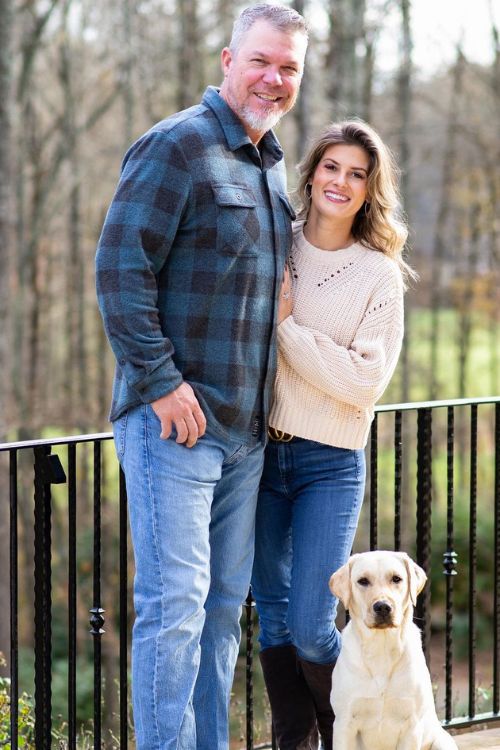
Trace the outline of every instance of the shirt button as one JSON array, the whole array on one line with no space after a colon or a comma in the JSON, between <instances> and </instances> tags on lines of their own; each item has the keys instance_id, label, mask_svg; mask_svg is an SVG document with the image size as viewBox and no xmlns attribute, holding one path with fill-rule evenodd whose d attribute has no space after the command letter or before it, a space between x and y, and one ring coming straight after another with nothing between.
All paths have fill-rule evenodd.
<instances>
[{"instance_id":1,"label":"shirt button","mask_svg":"<svg viewBox=\"0 0 500 750\"><path fill-rule=\"evenodd\" d=\"M241 201L241 194L236 194L236 196L237 200Z\"/></svg>"}]
</instances>

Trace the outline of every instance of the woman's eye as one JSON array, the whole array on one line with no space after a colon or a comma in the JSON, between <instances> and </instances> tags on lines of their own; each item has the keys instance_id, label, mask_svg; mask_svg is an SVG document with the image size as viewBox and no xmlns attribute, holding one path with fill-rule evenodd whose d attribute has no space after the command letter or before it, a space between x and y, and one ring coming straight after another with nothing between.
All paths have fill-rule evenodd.
<instances>
[{"instance_id":1,"label":"woman's eye","mask_svg":"<svg viewBox=\"0 0 500 750\"><path fill-rule=\"evenodd\" d=\"M364 175L361 173L353 172L353 176L356 178L361 179L363 179Z\"/></svg>"}]
</instances>

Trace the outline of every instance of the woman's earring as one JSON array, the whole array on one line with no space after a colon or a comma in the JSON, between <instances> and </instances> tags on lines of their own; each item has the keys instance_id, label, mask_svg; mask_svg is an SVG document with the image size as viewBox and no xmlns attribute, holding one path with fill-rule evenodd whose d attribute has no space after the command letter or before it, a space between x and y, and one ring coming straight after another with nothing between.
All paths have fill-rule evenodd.
<instances>
[{"instance_id":1,"label":"woman's earring","mask_svg":"<svg viewBox=\"0 0 500 750\"><path fill-rule=\"evenodd\" d=\"M365 201L364 208L364 215L367 216L370 210L370 203Z\"/></svg>"},{"instance_id":2,"label":"woman's earring","mask_svg":"<svg viewBox=\"0 0 500 750\"><path fill-rule=\"evenodd\" d=\"M312 187L311 183L307 183L305 187L305 192L308 199L310 200L312 195Z\"/></svg>"}]
</instances>

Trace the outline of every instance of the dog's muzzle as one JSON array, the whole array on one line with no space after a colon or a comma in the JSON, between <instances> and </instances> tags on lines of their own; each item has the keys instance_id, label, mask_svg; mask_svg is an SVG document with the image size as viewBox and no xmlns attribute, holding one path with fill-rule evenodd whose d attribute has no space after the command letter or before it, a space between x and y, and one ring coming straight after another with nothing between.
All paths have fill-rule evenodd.
<instances>
[{"instance_id":1,"label":"dog's muzzle","mask_svg":"<svg viewBox=\"0 0 500 750\"><path fill-rule=\"evenodd\" d=\"M386 601L382 600L374 603L372 608L374 616L374 625L379 628L390 627L393 625L393 607Z\"/></svg>"}]
</instances>

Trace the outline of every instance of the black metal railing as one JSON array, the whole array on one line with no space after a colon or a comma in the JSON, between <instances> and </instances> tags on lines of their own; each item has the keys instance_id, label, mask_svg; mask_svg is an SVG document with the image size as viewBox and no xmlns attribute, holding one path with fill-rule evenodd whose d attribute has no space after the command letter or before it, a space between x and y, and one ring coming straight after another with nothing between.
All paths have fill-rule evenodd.
<instances>
[{"instance_id":1,"label":"black metal railing","mask_svg":"<svg viewBox=\"0 0 500 750\"><path fill-rule=\"evenodd\" d=\"M9 457L4 476L9 478L10 514L10 748L19 748L20 652L26 653L26 619L32 609L33 624L34 744L38 750L55 746L54 735L63 733L67 747L74 750L81 727L78 713L79 679L78 655L82 650L93 663L93 718L89 725L93 747L127 748L132 731L129 725L128 670L131 561L128 542L125 481L114 457L109 433L1 444L0 454ZM377 408L370 436L367 497L354 549L390 548L407 550L427 572L431 582L420 595L415 614L422 631L423 645L434 678L441 686L440 713L445 726L462 727L500 719L500 397L382 406ZM246 648L243 657L246 689L245 740L247 750L274 746L268 735L254 738L254 610L250 594L244 609ZM54 727L53 685L55 635L52 628L57 627L60 642L63 621L67 685L62 720ZM20 554L24 571L29 564L26 541L30 534L25 512L20 514L20 503L33 503L34 522L33 599L19 591ZM465 697L458 702L454 670L456 650L461 648L467 671ZM112 733L103 723L103 716L110 717L104 702L115 681L118 689L118 712ZM117 671L103 674L103 636L116 644L111 660ZM490 673L478 683L478 656L484 643L489 654ZM89 627L93 642L91 654L82 635ZM87 600L87 624L82 618L82 591ZM68 583L61 609L60 580ZM92 538L82 552L82 538L91 531ZM82 517L93 527L82 526ZM52 584L57 575L57 593Z\"/></svg>"}]
</instances>

